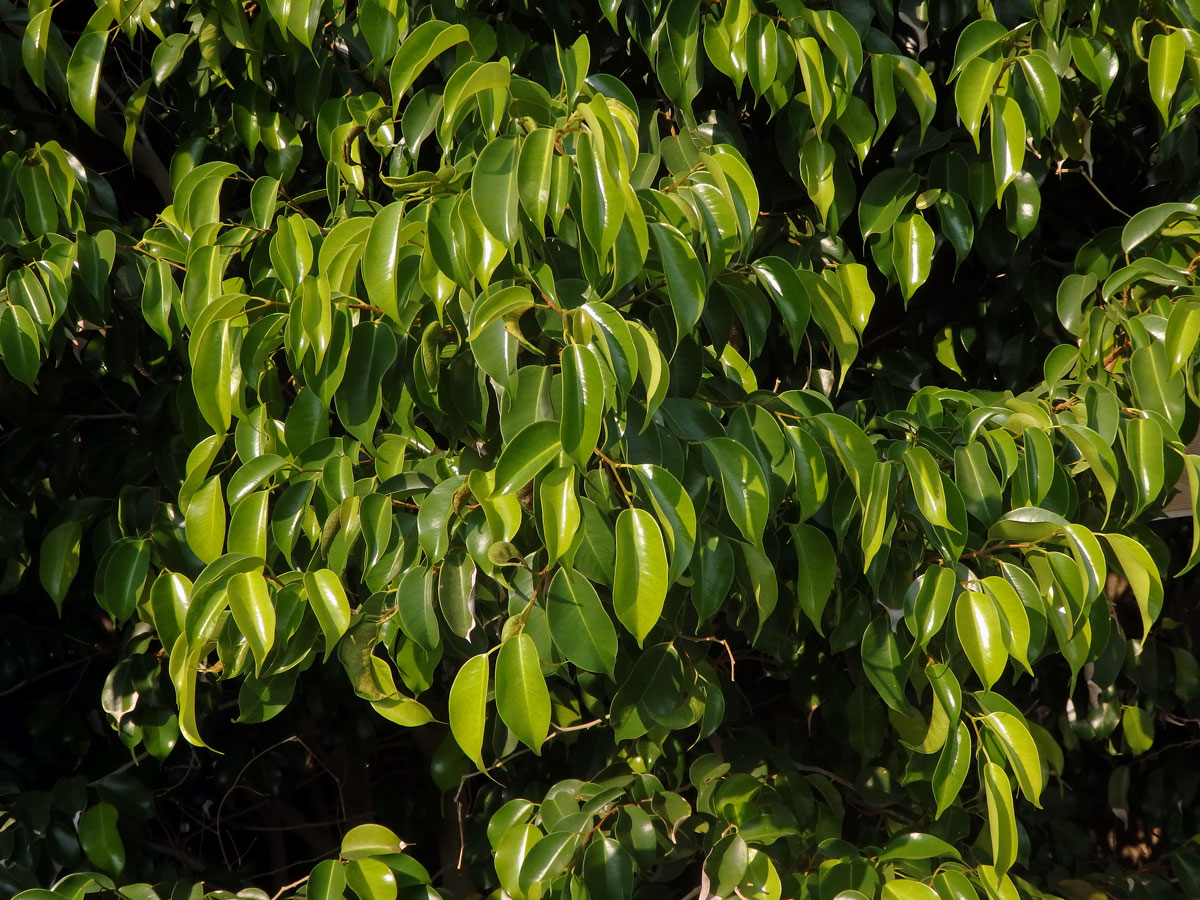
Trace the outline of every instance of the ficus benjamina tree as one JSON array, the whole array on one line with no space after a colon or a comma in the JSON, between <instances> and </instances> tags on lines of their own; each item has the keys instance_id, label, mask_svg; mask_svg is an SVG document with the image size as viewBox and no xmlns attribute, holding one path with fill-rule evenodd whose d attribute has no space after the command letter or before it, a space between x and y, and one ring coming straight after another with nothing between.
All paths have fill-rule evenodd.
<instances>
[{"instance_id":1,"label":"ficus benjamina tree","mask_svg":"<svg viewBox=\"0 0 1200 900\"><path fill-rule=\"evenodd\" d=\"M1192 0L599 0L5 0L0 3L0 610L0 893L29 900L233 900L458 898L936 900L1200 896L1200 672L1191 570L1200 559L1200 457L1188 449L1200 419L1200 153L1200 4Z\"/></svg>"}]
</instances>

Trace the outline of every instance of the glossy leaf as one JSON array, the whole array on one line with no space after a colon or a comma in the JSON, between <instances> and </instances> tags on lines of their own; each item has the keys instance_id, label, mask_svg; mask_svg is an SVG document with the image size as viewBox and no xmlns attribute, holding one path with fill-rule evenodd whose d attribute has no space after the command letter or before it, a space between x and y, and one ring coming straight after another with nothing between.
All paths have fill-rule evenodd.
<instances>
[{"instance_id":1,"label":"glossy leaf","mask_svg":"<svg viewBox=\"0 0 1200 900\"><path fill-rule=\"evenodd\" d=\"M614 610L618 620L635 638L640 646L659 619L665 602L667 586L667 558L661 532L652 515L645 510L634 508L623 510L617 518L616 531L616 548L613 593Z\"/></svg>"},{"instance_id":2,"label":"glossy leaf","mask_svg":"<svg viewBox=\"0 0 1200 900\"><path fill-rule=\"evenodd\" d=\"M532 639L526 633L517 633L501 645L496 661L496 708L501 719L520 741L539 754L548 732L551 710L549 694L540 667L537 649Z\"/></svg>"}]
</instances>

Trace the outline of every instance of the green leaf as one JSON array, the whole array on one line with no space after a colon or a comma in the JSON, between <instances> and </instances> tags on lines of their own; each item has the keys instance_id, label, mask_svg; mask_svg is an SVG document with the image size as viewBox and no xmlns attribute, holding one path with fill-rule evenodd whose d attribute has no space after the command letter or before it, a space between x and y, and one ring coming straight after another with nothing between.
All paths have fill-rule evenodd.
<instances>
[{"instance_id":1,"label":"green leaf","mask_svg":"<svg viewBox=\"0 0 1200 900\"><path fill-rule=\"evenodd\" d=\"M991 151L997 202L998 207L1005 189L1008 185L1024 167L1026 128L1024 117L1016 100L1005 95L993 95L989 100L991 127Z\"/></svg>"},{"instance_id":2,"label":"green leaf","mask_svg":"<svg viewBox=\"0 0 1200 900\"><path fill-rule=\"evenodd\" d=\"M471 180L471 197L480 220L489 233L510 249L514 247L520 234L518 216L519 202L518 179L518 162L520 146L515 136L502 136L488 143L479 155Z\"/></svg>"},{"instance_id":3,"label":"green leaf","mask_svg":"<svg viewBox=\"0 0 1200 900\"><path fill-rule=\"evenodd\" d=\"M350 608L343 586L335 573L328 569L320 569L304 574L305 592L325 638L324 661L328 659L338 641L348 628L350 619Z\"/></svg>"},{"instance_id":4,"label":"green leaf","mask_svg":"<svg viewBox=\"0 0 1200 900\"><path fill-rule=\"evenodd\" d=\"M345 374L335 393L337 416L348 432L360 440L369 450L374 448L374 433L382 408L382 386L385 376L397 358L398 346L395 335L389 326L379 321L365 321L353 327Z\"/></svg>"},{"instance_id":5,"label":"green leaf","mask_svg":"<svg viewBox=\"0 0 1200 900\"><path fill-rule=\"evenodd\" d=\"M923 860L946 856L957 859L961 858L959 852L945 841L933 835L919 832L912 832L899 835L891 839L877 858L878 863L894 859Z\"/></svg>"},{"instance_id":6,"label":"green leaf","mask_svg":"<svg viewBox=\"0 0 1200 900\"><path fill-rule=\"evenodd\" d=\"M1044 51L1035 50L1019 58L1026 83L1038 109L1045 133L1051 131L1057 121L1061 105L1061 92L1059 78L1048 55Z\"/></svg>"},{"instance_id":7,"label":"green leaf","mask_svg":"<svg viewBox=\"0 0 1200 900\"><path fill-rule=\"evenodd\" d=\"M479 298L471 310L471 327L467 337L467 341L475 341L492 322L500 318L514 316L534 306L533 296L527 287L513 285L488 292Z\"/></svg>"},{"instance_id":8,"label":"green leaf","mask_svg":"<svg viewBox=\"0 0 1200 900\"><path fill-rule=\"evenodd\" d=\"M1043 786L1042 765L1036 744L1025 723L1016 716L1004 711L992 711L981 719L999 740L1008 759L1023 794L1034 806L1041 808L1040 797Z\"/></svg>"},{"instance_id":9,"label":"green leaf","mask_svg":"<svg viewBox=\"0 0 1200 900\"><path fill-rule=\"evenodd\" d=\"M79 818L78 827L80 843L89 862L97 868L118 877L124 869L126 860L125 849L117 827L118 815L117 808L108 803L103 802L88 807Z\"/></svg>"},{"instance_id":10,"label":"green leaf","mask_svg":"<svg viewBox=\"0 0 1200 900\"><path fill-rule=\"evenodd\" d=\"M616 841L606 837L590 841L583 857L583 877L591 900L626 900L633 894L634 878L634 861L627 851Z\"/></svg>"},{"instance_id":11,"label":"green leaf","mask_svg":"<svg viewBox=\"0 0 1200 900\"><path fill-rule=\"evenodd\" d=\"M576 159L580 181L580 205L578 217L587 240L599 260L607 259L615 243L626 212L620 190L604 158L602 139L582 131L577 138Z\"/></svg>"},{"instance_id":12,"label":"green leaf","mask_svg":"<svg viewBox=\"0 0 1200 900\"><path fill-rule=\"evenodd\" d=\"M955 624L960 642L971 666L978 676L986 689L990 689L1003 672L1008 655L999 614L996 605L991 597L979 591L965 590L959 594L955 602Z\"/></svg>"},{"instance_id":13,"label":"green leaf","mask_svg":"<svg viewBox=\"0 0 1200 900\"><path fill-rule=\"evenodd\" d=\"M1002 500L1001 486L987 458L987 452L982 442L975 441L955 448L954 480L960 489L965 509L986 527L990 526L1000 515Z\"/></svg>"},{"instance_id":14,"label":"green leaf","mask_svg":"<svg viewBox=\"0 0 1200 900\"><path fill-rule=\"evenodd\" d=\"M1001 616L1001 625L1005 646L1010 656L1032 675L1028 657L1030 637L1030 627L1027 613L1016 591L1008 581L998 576L990 576L981 580L981 585L994 603Z\"/></svg>"},{"instance_id":15,"label":"green leaf","mask_svg":"<svg viewBox=\"0 0 1200 900\"><path fill-rule=\"evenodd\" d=\"M837 571L835 554L829 540L824 533L811 525L797 524L790 527L793 546L797 555L796 594L799 607L809 619L820 634L824 634L822 623L823 613L833 590Z\"/></svg>"},{"instance_id":16,"label":"green leaf","mask_svg":"<svg viewBox=\"0 0 1200 900\"><path fill-rule=\"evenodd\" d=\"M586 578L568 569L559 569L550 585L546 606L550 631L555 645L567 660L587 671L614 675L618 643L615 629L594 588Z\"/></svg>"},{"instance_id":17,"label":"green leaf","mask_svg":"<svg viewBox=\"0 0 1200 900\"><path fill-rule=\"evenodd\" d=\"M561 355L562 391L560 440L563 450L574 459L581 469L585 469L598 444L604 411L604 382L598 360L588 348L575 344L564 347Z\"/></svg>"},{"instance_id":18,"label":"green leaf","mask_svg":"<svg viewBox=\"0 0 1200 900\"><path fill-rule=\"evenodd\" d=\"M495 485L493 496L515 492L527 484L562 451L559 436L561 424L552 420L541 420L525 427L509 442L502 452L495 471Z\"/></svg>"},{"instance_id":19,"label":"green leaf","mask_svg":"<svg viewBox=\"0 0 1200 900\"><path fill-rule=\"evenodd\" d=\"M60 616L62 612L62 605L71 584L78 570L82 532L81 522L70 520L58 525L49 531L43 540L39 552L39 577L41 585L51 597Z\"/></svg>"},{"instance_id":20,"label":"green leaf","mask_svg":"<svg viewBox=\"0 0 1200 900\"><path fill-rule=\"evenodd\" d=\"M934 233L921 214L915 213L899 217L892 228L892 261L903 296L906 302L929 277L935 241Z\"/></svg>"},{"instance_id":21,"label":"green leaf","mask_svg":"<svg viewBox=\"0 0 1200 900\"><path fill-rule=\"evenodd\" d=\"M234 332L229 319L220 319L213 322L198 335L194 336L191 343L195 353L191 377L193 391L202 416L210 428L217 434L224 434L230 427L234 389L237 385L235 378L235 364L236 358Z\"/></svg>"},{"instance_id":22,"label":"green leaf","mask_svg":"<svg viewBox=\"0 0 1200 900\"><path fill-rule=\"evenodd\" d=\"M1127 254L1142 243L1156 235L1171 222L1180 218L1194 216L1200 212L1200 207L1193 203L1172 202L1158 204L1136 212L1123 227L1121 235L1121 247Z\"/></svg>"},{"instance_id":23,"label":"green leaf","mask_svg":"<svg viewBox=\"0 0 1200 900\"><path fill-rule=\"evenodd\" d=\"M391 829L375 824L363 824L353 828L343 836L339 855L342 859L349 860L402 852L405 845Z\"/></svg>"},{"instance_id":24,"label":"green leaf","mask_svg":"<svg viewBox=\"0 0 1200 900\"><path fill-rule=\"evenodd\" d=\"M465 755L483 772L486 767L482 755L486 718L486 707L490 676L489 655L485 653L469 658L460 668L455 677L449 693L448 707L450 728L456 742Z\"/></svg>"},{"instance_id":25,"label":"green leaf","mask_svg":"<svg viewBox=\"0 0 1200 900\"><path fill-rule=\"evenodd\" d=\"M693 248L677 229L666 223L651 223L649 230L654 240L661 262L666 287L677 329L677 340L689 334L699 320L704 307L706 290L703 270Z\"/></svg>"},{"instance_id":26,"label":"green leaf","mask_svg":"<svg viewBox=\"0 0 1200 900\"><path fill-rule=\"evenodd\" d=\"M520 741L539 754L548 733L551 714L550 698L541 670L536 646L528 634L522 632L512 636L501 645L496 661L496 707L500 718Z\"/></svg>"},{"instance_id":27,"label":"green leaf","mask_svg":"<svg viewBox=\"0 0 1200 900\"><path fill-rule=\"evenodd\" d=\"M360 900L397 900L397 886L394 872L383 861L373 858L363 858L348 862L344 868L348 885Z\"/></svg>"},{"instance_id":28,"label":"green leaf","mask_svg":"<svg viewBox=\"0 0 1200 900\"><path fill-rule=\"evenodd\" d=\"M1149 418L1133 418L1125 421L1124 437L1125 453L1133 479L1136 495L1136 503L1133 508L1132 518L1136 518L1153 502L1157 499L1164 486L1164 438L1161 427L1156 420Z\"/></svg>"},{"instance_id":29,"label":"green leaf","mask_svg":"<svg viewBox=\"0 0 1200 900\"><path fill-rule=\"evenodd\" d=\"M67 63L66 76L69 100L74 111L92 130L96 131L96 107L101 78L101 70L109 33L109 27L113 16L111 6L105 5L96 10L87 23L74 48Z\"/></svg>"},{"instance_id":30,"label":"green leaf","mask_svg":"<svg viewBox=\"0 0 1200 900\"><path fill-rule=\"evenodd\" d=\"M1200 456L1189 454L1183 454L1183 461L1189 487L1190 503L1192 514L1192 547L1187 561L1176 577L1183 575L1200 562Z\"/></svg>"},{"instance_id":31,"label":"green leaf","mask_svg":"<svg viewBox=\"0 0 1200 900\"><path fill-rule=\"evenodd\" d=\"M760 465L754 455L742 445L729 438L712 438L704 443L705 450L717 470L716 474L721 482L729 516L746 540L760 548L770 509L769 497L764 476Z\"/></svg>"},{"instance_id":32,"label":"green leaf","mask_svg":"<svg viewBox=\"0 0 1200 900\"><path fill-rule=\"evenodd\" d=\"M1124 706L1122 714L1122 725L1124 737L1130 749L1136 756L1149 751L1153 745L1155 731L1153 714L1137 706Z\"/></svg>"},{"instance_id":33,"label":"green leaf","mask_svg":"<svg viewBox=\"0 0 1200 900\"><path fill-rule=\"evenodd\" d=\"M886 616L878 616L870 622L863 635L861 647L861 660L865 673L879 695L889 707L903 714L909 714L912 708L905 694L905 690L912 659L906 658L895 635L892 631Z\"/></svg>"},{"instance_id":34,"label":"green leaf","mask_svg":"<svg viewBox=\"0 0 1200 900\"><path fill-rule=\"evenodd\" d=\"M210 563L221 556L225 544L226 524L226 511L219 477L208 478L192 496L187 505L185 513L185 532L189 547L203 563Z\"/></svg>"},{"instance_id":35,"label":"green leaf","mask_svg":"<svg viewBox=\"0 0 1200 900\"><path fill-rule=\"evenodd\" d=\"M517 168L517 187L520 204L541 235L545 236L545 221L549 203L554 155L555 130L548 128L538 128L528 133L522 141Z\"/></svg>"},{"instance_id":36,"label":"green leaf","mask_svg":"<svg viewBox=\"0 0 1200 900\"><path fill-rule=\"evenodd\" d=\"M1001 767L991 762L984 762L981 767L981 779L984 788L993 861L994 866L999 873L1005 873L1016 861L1018 837L1010 783L1007 776Z\"/></svg>"},{"instance_id":37,"label":"green leaf","mask_svg":"<svg viewBox=\"0 0 1200 900\"><path fill-rule=\"evenodd\" d=\"M1155 342L1134 350L1130 357L1128 371L1136 399L1141 408L1162 415L1176 430L1182 426L1186 408L1184 378L1180 372L1171 376L1163 343Z\"/></svg>"},{"instance_id":38,"label":"green leaf","mask_svg":"<svg viewBox=\"0 0 1200 900\"><path fill-rule=\"evenodd\" d=\"M581 522L581 512L575 485L575 470L570 467L560 467L550 471L542 480L538 492L541 515L542 532L550 562L556 562L569 553Z\"/></svg>"},{"instance_id":39,"label":"green leaf","mask_svg":"<svg viewBox=\"0 0 1200 900\"><path fill-rule=\"evenodd\" d=\"M635 637L640 647L657 622L662 612L666 597L668 564L661 532L652 515L644 509L633 508L622 510L617 519L615 535L616 546L613 591L614 610L619 621Z\"/></svg>"},{"instance_id":40,"label":"green leaf","mask_svg":"<svg viewBox=\"0 0 1200 900\"><path fill-rule=\"evenodd\" d=\"M918 507L927 520L934 524L953 529L946 512L946 498L943 487L940 469L930 453L918 444L905 448L903 460L911 480Z\"/></svg>"},{"instance_id":41,"label":"green leaf","mask_svg":"<svg viewBox=\"0 0 1200 900\"><path fill-rule=\"evenodd\" d=\"M987 18L981 18L969 22L963 29L956 44L953 62L950 73L950 80L959 77L967 63L984 53L990 51L1000 42L1009 36L1009 30L998 20Z\"/></svg>"},{"instance_id":42,"label":"green leaf","mask_svg":"<svg viewBox=\"0 0 1200 900\"><path fill-rule=\"evenodd\" d=\"M1143 643L1148 636L1150 629L1162 610L1164 594L1161 578L1157 565L1144 546L1128 536L1119 534L1100 534L1110 547L1120 570L1129 583L1134 595L1141 618Z\"/></svg>"},{"instance_id":43,"label":"green leaf","mask_svg":"<svg viewBox=\"0 0 1200 900\"><path fill-rule=\"evenodd\" d=\"M1200 342L1200 303L1179 300L1175 303L1167 322L1164 340L1164 348L1168 364L1167 375L1173 378L1191 358Z\"/></svg>"},{"instance_id":44,"label":"green leaf","mask_svg":"<svg viewBox=\"0 0 1200 900\"><path fill-rule=\"evenodd\" d=\"M890 168L881 172L873 178L864 191L858 206L860 226L864 240L874 234L888 234L903 210L917 193L920 183L918 177L910 170L899 168Z\"/></svg>"},{"instance_id":45,"label":"green leaf","mask_svg":"<svg viewBox=\"0 0 1200 900\"><path fill-rule=\"evenodd\" d=\"M7 303L0 314L0 354L10 375L33 390L40 366L40 345L36 325L32 317L24 307Z\"/></svg>"},{"instance_id":46,"label":"green leaf","mask_svg":"<svg viewBox=\"0 0 1200 900\"><path fill-rule=\"evenodd\" d=\"M1172 29L1166 33L1155 35L1151 41L1148 63L1147 79L1152 100L1163 119L1164 125L1170 126L1170 106L1178 87L1183 68L1185 55L1188 45L1187 38L1182 30Z\"/></svg>"},{"instance_id":47,"label":"green leaf","mask_svg":"<svg viewBox=\"0 0 1200 900\"><path fill-rule=\"evenodd\" d=\"M1119 473L1117 461L1110 447L1099 434L1085 427L1064 422L1060 427L1066 432L1081 455L1087 462L1090 469L1101 488L1105 499L1105 518L1106 520L1117 492Z\"/></svg>"},{"instance_id":48,"label":"green leaf","mask_svg":"<svg viewBox=\"0 0 1200 900\"><path fill-rule=\"evenodd\" d=\"M935 768L932 779L933 790L937 806L935 818L940 819L942 815L956 800L969 772L972 755L972 742L970 730L965 722L959 721L956 727L951 727Z\"/></svg>"},{"instance_id":49,"label":"green leaf","mask_svg":"<svg viewBox=\"0 0 1200 900\"><path fill-rule=\"evenodd\" d=\"M419 24L403 41L390 67L389 82L392 95L392 107L394 113L399 110L403 96L419 75L438 55L455 45L469 40L469 33L466 27L460 24L450 24L434 19Z\"/></svg>"},{"instance_id":50,"label":"green leaf","mask_svg":"<svg viewBox=\"0 0 1200 900\"><path fill-rule=\"evenodd\" d=\"M552 832L536 842L529 851L522 862L519 877L520 888L527 896L535 885L548 883L568 867L579 847L581 836L577 833L566 831Z\"/></svg>"},{"instance_id":51,"label":"green leaf","mask_svg":"<svg viewBox=\"0 0 1200 900\"><path fill-rule=\"evenodd\" d=\"M881 900L938 900L938 896L932 888L920 881L904 879L897 879L884 884L881 893Z\"/></svg>"},{"instance_id":52,"label":"green leaf","mask_svg":"<svg viewBox=\"0 0 1200 900\"><path fill-rule=\"evenodd\" d=\"M31 3L31 14L22 38L21 50L23 63L30 78L40 91L46 93L45 67L53 6L47 5L43 8L35 11Z\"/></svg>"},{"instance_id":53,"label":"green leaf","mask_svg":"<svg viewBox=\"0 0 1200 900\"><path fill-rule=\"evenodd\" d=\"M265 578L256 571L233 576L228 583L229 604L236 625L249 644L256 663L255 674L260 676L263 664L274 643L276 620L275 609L268 590Z\"/></svg>"},{"instance_id":54,"label":"green leaf","mask_svg":"<svg viewBox=\"0 0 1200 900\"><path fill-rule=\"evenodd\" d=\"M781 316L795 357L804 343L806 330L810 317L810 300L792 265L782 258L770 256L758 259L752 267L760 283L770 296Z\"/></svg>"},{"instance_id":55,"label":"green leaf","mask_svg":"<svg viewBox=\"0 0 1200 900\"><path fill-rule=\"evenodd\" d=\"M955 101L959 116L974 142L977 151L980 147L979 134L983 114L1001 71L1001 63L997 60L989 60L978 56L969 60L956 81L954 89Z\"/></svg>"},{"instance_id":56,"label":"green leaf","mask_svg":"<svg viewBox=\"0 0 1200 900\"><path fill-rule=\"evenodd\" d=\"M909 586L904 598L904 619L909 631L923 650L942 627L954 596L957 580L952 570L941 566L931 566Z\"/></svg>"},{"instance_id":57,"label":"green leaf","mask_svg":"<svg viewBox=\"0 0 1200 900\"><path fill-rule=\"evenodd\" d=\"M316 865L310 874L307 886L307 900L342 900L346 884L346 879L343 866L339 860L324 860Z\"/></svg>"},{"instance_id":58,"label":"green leaf","mask_svg":"<svg viewBox=\"0 0 1200 900\"><path fill-rule=\"evenodd\" d=\"M697 517L691 498L677 478L664 468L648 464L637 466L634 470L645 488L657 520L662 530L669 558L668 584L673 584L685 571L692 558L697 536Z\"/></svg>"}]
</instances>

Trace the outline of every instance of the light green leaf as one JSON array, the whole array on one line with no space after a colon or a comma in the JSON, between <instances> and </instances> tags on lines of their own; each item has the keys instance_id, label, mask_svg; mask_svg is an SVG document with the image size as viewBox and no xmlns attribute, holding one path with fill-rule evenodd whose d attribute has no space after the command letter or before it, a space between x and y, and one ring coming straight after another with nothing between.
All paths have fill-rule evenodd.
<instances>
[{"instance_id":1,"label":"light green leaf","mask_svg":"<svg viewBox=\"0 0 1200 900\"><path fill-rule=\"evenodd\" d=\"M256 571L234 575L228 583L229 605L236 625L249 644L255 660L255 675L261 674L263 664L274 643L276 620L275 610L264 576Z\"/></svg>"},{"instance_id":2,"label":"light green leaf","mask_svg":"<svg viewBox=\"0 0 1200 900\"><path fill-rule=\"evenodd\" d=\"M203 563L211 563L221 555L225 544L226 524L226 511L219 477L214 476L206 480L190 499L185 512L185 532L190 548Z\"/></svg>"},{"instance_id":3,"label":"light green leaf","mask_svg":"<svg viewBox=\"0 0 1200 900\"><path fill-rule=\"evenodd\" d=\"M495 485L492 496L514 493L526 485L563 450L560 440L561 427L559 422L547 419L528 424L509 441L502 451L495 470Z\"/></svg>"},{"instance_id":4,"label":"light green leaf","mask_svg":"<svg viewBox=\"0 0 1200 900\"><path fill-rule=\"evenodd\" d=\"M496 661L496 707L500 718L520 741L539 754L548 733L551 715L550 697L541 670L536 646L528 634L522 632L512 636L501 645Z\"/></svg>"},{"instance_id":5,"label":"light green leaf","mask_svg":"<svg viewBox=\"0 0 1200 900\"><path fill-rule=\"evenodd\" d=\"M959 639L970 663L986 689L990 689L1003 672L1008 655L999 614L995 602L988 595L978 591L967 590L960 593L955 602L955 624Z\"/></svg>"},{"instance_id":6,"label":"light green leaf","mask_svg":"<svg viewBox=\"0 0 1200 900\"><path fill-rule=\"evenodd\" d=\"M394 114L399 110L403 96L419 75L437 56L454 45L469 40L469 33L466 27L460 24L449 24L434 18L417 26L403 41L390 67L389 82L392 95L392 106Z\"/></svg>"},{"instance_id":7,"label":"light green leaf","mask_svg":"<svg viewBox=\"0 0 1200 900\"><path fill-rule=\"evenodd\" d=\"M955 83L954 92L955 101L960 119L975 143L976 150L980 148L979 135L983 114L1001 71L1001 63L997 60L989 60L978 56L969 60Z\"/></svg>"},{"instance_id":8,"label":"light green leaf","mask_svg":"<svg viewBox=\"0 0 1200 900\"><path fill-rule=\"evenodd\" d=\"M467 341L475 341L492 322L503 317L515 316L534 306L534 298L527 287L516 285L509 286L489 291L479 298L471 310L471 326L467 337Z\"/></svg>"},{"instance_id":9,"label":"light green leaf","mask_svg":"<svg viewBox=\"0 0 1200 900\"><path fill-rule=\"evenodd\" d=\"M538 492L541 515L542 532L550 562L555 562L569 554L581 521L581 513L575 483L575 470L570 467L560 467L550 471L542 480Z\"/></svg>"},{"instance_id":10,"label":"light green leaf","mask_svg":"<svg viewBox=\"0 0 1200 900\"><path fill-rule=\"evenodd\" d=\"M1142 642L1148 637L1151 626L1157 619L1162 609L1164 594L1161 578L1157 565L1145 547L1136 540L1121 534L1099 534L1108 544L1122 573L1129 583L1134 595L1140 615L1143 629Z\"/></svg>"},{"instance_id":11,"label":"light green leaf","mask_svg":"<svg viewBox=\"0 0 1200 900\"><path fill-rule=\"evenodd\" d=\"M945 810L949 808L957 798L969 771L972 754L972 743L971 732L965 721L959 721L956 728L950 728L932 777L932 784L937 807L935 818L940 819Z\"/></svg>"},{"instance_id":12,"label":"light green leaf","mask_svg":"<svg viewBox=\"0 0 1200 900\"><path fill-rule=\"evenodd\" d=\"M67 63L66 76L69 100L76 113L91 130L96 131L96 107L101 78L101 71L109 33L108 29L113 17L111 6L105 5L96 10L87 23L75 46Z\"/></svg>"},{"instance_id":13,"label":"light green leaf","mask_svg":"<svg viewBox=\"0 0 1200 900\"><path fill-rule=\"evenodd\" d=\"M486 705L490 679L489 654L483 653L468 659L460 668L451 687L448 700L449 722L452 733L460 749L482 772L486 768L482 755L486 717Z\"/></svg>"},{"instance_id":14,"label":"light green leaf","mask_svg":"<svg viewBox=\"0 0 1200 900\"><path fill-rule=\"evenodd\" d=\"M1149 55L1147 76L1151 97L1166 126L1170 125L1170 106L1178 87L1184 64L1184 60L1187 49L1187 38L1182 30L1173 29L1163 34L1155 35L1151 42Z\"/></svg>"},{"instance_id":15,"label":"light green leaf","mask_svg":"<svg viewBox=\"0 0 1200 900\"><path fill-rule=\"evenodd\" d=\"M604 383L599 362L589 348L570 343L561 353L562 391L560 440L564 451L574 459L581 469L586 469L598 443L603 419L605 394Z\"/></svg>"},{"instance_id":16,"label":"light green leaf","mask_svg":"<svg viewBox=\"0 0 1200 900\"><path fill-rule=\"evenodd\" d=\"M918 507L927 520L934 524L948 528L953 528L946 514L946 497L943 487L940 469L930 453L923 446L913 445L905 448L903 460L911 480Z\"/></svg>"},{"instance_id":17,"label":"light green leaf","mask_svg":"<svg viewBox=\"0 0 1200 900\"><path fill-rule=\"evenodd\" d=\"M993 762L984 762L981 768L981 778L984 788L994 869L1001 873L1006 872L1016 860L1018 837L1010 783L1003 769Z\"/></svg>"},{"instance_id":18,"label":"light green leaf","mask_svg":"<svg viewBox=\"0 0 1200 900\"><path fill-rule=\"evenodd\" d=\"M78 570L82 532L81 522L70 520L58 525L49 531L43 540L39 552L39 578L41 584L53 601L58 612L61 617L63 601Z\"/></svg>"},{"instance_id":19,"label":"light green leaf","mask_svg":"<svg viewBox=\"0 0 1200 900\"><path fill-rule=\"evenodd\" d=\"M985 715L982 720L999 740L1005 752L1023 794L1035 806L1041 809L1040 796L1043 788L1042 765L1036 744L1025 722L1010 713L1002 711L993 711Z\"/></svg>"},{"instance_id":20,"label":"light green leaf","mask_svg":"<svg viewBox=\"0 0 1200 900\"><path fill-rule=\"evenodd\" d=\"M615 537L615 563L613 589L614 610L619 621L635 637L640 647L660 617L666 598L668 564L662 536L653 516L645 510L632 508L623 510L617 518Z\"/></svg>"},{"instance_id":21,"label":"light green leaf","mask_svg":"<svg viewBox=\"0 0 1200 900\"><path fill-rule=\"evenodd\" d=\"M520 235L519 221L518 162L520 146L515 136L501 136L488 143L479 155L471 181L471 194L475 209L485 229L511 250Z\"/></svg>"},{"instance_id":22,"label":"light green leaf","mask_svg":"<svg viewBox=\"0 0 1200 900\"><path fill-rule=\"evenodd\" d=\"M1024 167L1026 128L1023 114L1016 100L1005 95L993 95L989 100L991 127L991 149L997 204L999 206L1006 187Z\"/></svg>"},{"instance_id":23,"label":"light green leaf","mask_svg":"<svg viewBox=\"0 0 1200 900\"><path fill-rule=\"evenodd\" d=\"M324 661L328 659L338 641L347 629L350 619L350 608L343 586L335 573L328 569L319 569L313 572L306 572L304 576L305 592L325 638Z\"/></svg>"}]
</instances>

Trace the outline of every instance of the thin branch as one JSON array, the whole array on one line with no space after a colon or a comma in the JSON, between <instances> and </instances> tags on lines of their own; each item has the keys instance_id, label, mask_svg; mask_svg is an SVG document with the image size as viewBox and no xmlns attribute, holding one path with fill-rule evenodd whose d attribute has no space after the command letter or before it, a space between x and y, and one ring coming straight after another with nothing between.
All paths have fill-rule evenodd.
<instances>
[{"instance_id":1,"label":"thin branch","mask_svg":"<svg viewBox=\"0 0 1200 900\"><path fill-rule=\"evenodd\" d=\"M304 884L309 880L310 876L306 875L298 880L284 886L279 889L270 900L279 900L285 892L298 887Z\"/></svg>"}]
</instances>

